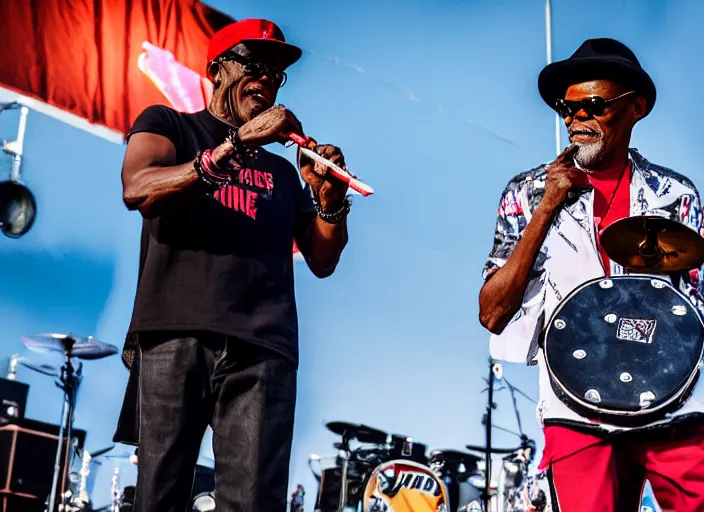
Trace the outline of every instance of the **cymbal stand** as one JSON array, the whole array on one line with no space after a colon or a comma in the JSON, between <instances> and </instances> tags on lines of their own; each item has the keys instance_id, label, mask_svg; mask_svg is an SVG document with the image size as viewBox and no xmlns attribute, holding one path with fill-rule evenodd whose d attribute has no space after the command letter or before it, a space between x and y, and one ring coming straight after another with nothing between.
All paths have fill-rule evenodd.
<instances>
[{"instance_id":1,"label":"cymbal stand","mask_svg":"<svg viewBox=\"0 0 704 512\"><path fill-rule=\"evenodd\" d=\"M350 445L351 437L346 430L342 437L342 446L339 452L339 456L342 460L341 477L341 487L340 500L338 503L338 510L342 511L347 501L348 481L348 474L350 459L351 458Z\"/></svg>"},{"instance_id":2,"label":"cymbal stand","mask_svg":"<svg viewBox=\"0 0 704 512\"><path fill-rule=\"evenodd\" d=\"M658 235L659 231L651 225L647 224L644 220L644 225L646 233L646 237L639 245L639 253L648 266L654 266L664 259L664 254L659 244Z\"/></svg>"},{"instance_id":3,"label":"cymbal stand","mask_svg":"<svg viewBox=\"0 0 704 512\"><path fill-rule=\"evenodd\" d=\"M119 468L115 467L113 472L112 481L111 479L112 484L111 489L112 497L111 512L119 512L121 505L121 496L119 486Z\"/></svg>"},{"instance_id":4,"label":"cymbal stand","mask_svg":"<svg viewBox=\"0 0 704 512\"><path fill-rule=\"evenodd\" d=\"M66 448L67 462L71 449L71 434L76 394L81 378L81 372L82 366L80 362L76 370L72 363L72 348L76 340L67 337L64 342L65 346L64 354L65 356L65 362L61 369L59 380L56 384L64 393L62 408L62 419L59 430L57 451L55 461L51 492L49 497L48 512L59 512L57 500L60 493L63 497L63 489L59 489L60 484L61 466L61 457L63 450L63 440L66 439L67 444Z\"/></svg>"}]
</instances>

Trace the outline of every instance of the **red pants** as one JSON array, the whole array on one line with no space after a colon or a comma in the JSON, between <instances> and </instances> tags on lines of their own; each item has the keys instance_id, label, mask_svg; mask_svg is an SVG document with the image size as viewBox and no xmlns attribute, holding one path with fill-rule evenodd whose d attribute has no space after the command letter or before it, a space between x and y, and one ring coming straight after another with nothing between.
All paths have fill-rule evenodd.
<instances>
[{"instance_id":1,"label":"red pants","mask_svg":"<svg viewBox=\"0 0 704 512\"><path fill-rule=\"evenodd\" d=\"M649 480L656 498L663 512L704 512L704 425L675 427L662 431L619 434L606 440L596 436L560 426L549 426L545 428L545 448L540 468L548 469L554 492L552 509L561 512L638 512L645 479ZM560 506L555 505L555 496Z\"/></svg>"}]
</instances>

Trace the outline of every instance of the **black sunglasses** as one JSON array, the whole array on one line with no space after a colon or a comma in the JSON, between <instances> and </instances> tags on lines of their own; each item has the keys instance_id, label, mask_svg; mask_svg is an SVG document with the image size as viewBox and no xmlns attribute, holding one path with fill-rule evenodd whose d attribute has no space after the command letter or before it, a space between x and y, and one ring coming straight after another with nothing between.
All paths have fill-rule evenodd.
<instances>
[{"instance_id":1,"label":"black sunglasses","mask_svg":"<svg viewBox=\"0 0 704 512\"><path fill-rule=\"evenodd\" d=\"M272 79L273 82L280 88L286 83L287 77L286 73L277 69L274 67L260 62L256 62L245 58L235 52L229 51L224 53L215 59L215 62L233 61L241 64L244 68L245 74L255 77L259 77L265 75Z\"/></svg>"},{"instance_id":2,"label":"black sunglasses","mask_svg":"<svg viewBox=\"0 0 704 512\"><path fill-rule=\"evenodd\" d=\"M582 109L590 116L598 116L602 115L609 104L627 96L635 93L635 91L629 91L617 97L607 100L599 96L593 96L577 101L573 101L562 99L558 99L555 104L555 109L562 118L572 117Z\"/></svg>"}]
</instances>

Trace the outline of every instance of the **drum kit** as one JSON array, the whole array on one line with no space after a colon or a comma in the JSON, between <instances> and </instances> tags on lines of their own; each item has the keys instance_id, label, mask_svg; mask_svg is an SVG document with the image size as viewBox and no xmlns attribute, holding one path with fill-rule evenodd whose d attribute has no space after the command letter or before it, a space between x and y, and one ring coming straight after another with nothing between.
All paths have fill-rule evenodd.
<instances>
[{"instance_id":1,"label":"drum kit","mask_svg":"<svg viewBox=\"0 0 704 512\"><path fill-rule=\"evenodd\" d=\"M678 409L689 396L699 376L704 352L704 323L695 305L697 298L687 296L678 289L682 273L689 272L690 279L700 280L697 270L704 262L704 239L694 230L680 223L657 216L635 216L616 221L604 230L599 241L609 257L631 273L624 275L597 278L586 282L569 293L555 309L544 331L543 347L553 389L564 403L583 416L618 426L643 426L662 419L668 414Z\"/></svg>"},{"instance_id":2,"label":"drum kit","mask_svg":"<svg viewBox=\"0 0 704 512\"><path fill-rule=\"evenodd\" d=\"M615 425L636 426L651 423L678 409L690 395L700 373L704 351L704 323L696 307L697 297L688 297L678 289L683 273L688 272L690 281L701 279L696 271L704 262L704 237L684 224L658 216L637 216L619 220L605 229L599 240L609 258L627 270L629 274L593 279L574 289L555 309L541 336L553 388L567 406L585 416ZM326 427L343 439L333 445L339 452L331 457L311 456L309 464L319 486L315 512L467 512L474 511L518 512L550 510L548 487L544 475L528 471L535 454L535 444L524 436L518 449L504 450L491 448L491 420L493 380L498 367L490 362L489 401L484 421L488 438L485 446L465 446L472 453L437 449L426 454L426 446L403 436L392 435L364 425L335 422ZM497 486L487 485L491 480L491 455L504 453ZM324 470L322 460L332 460Z\"/></svg>"},{"instance_id":3,"label":"drum kit","mask_svg":"<svg viewBox=\"0 0 704 512\"><path fill-rule=\"evenodd\" d=\"M64 439L63 443L58 443L52 474L32 474L31 478L37 480L37 489L44 489L31 497L31 505L24 503L14 508L3 505L3 509L9 512L13 510L51 512L130 512L134 508L135 486L121 482L126 472L128 480L136 480L135 467L138 463L136 452L117 453L114 446L91 453L85 450L78 450L75 445L73 423L77 393L82 379L82 361L102 359L118 353L118 348L91 337L82 337L71 334L46 333L22 337L22 342L27 349L45 355L60 354L64 362L60 369L48 364L36 364L16 355L10 359L7 380L15 381L17 368L20 365L39 373L55 378L62 395L61 423L58 427L58 439ZM212 488L213 469L198 465L196 469L196 478L191 510L207 512L215 510ZM92 497L99 481L105 480L104 491L109 491L109 503L98 505ZM0 495L27 499L27 494L10 488L8 492L0 491ZM8 421L19 422L18 416L14 413ZM100 468L108 469L110 474L105 474ZM28 456L13 452L15 457ZM19 476L8 481L23 480ZM66 451L67 444L74 448ZM36 435L47 437L42 432Z\"/></svg>"},{"instance_id":4,"label":"drum kit","mask_svg":"<svg viewBox=\"0 0 704 512\"><path fill-rule=\"evenodd\" d=\"M81 453L71 450L67 453L64 443L58 443L51 483L51 488L43 508L46 512L81 512L98 511L123 512L130 509L134 496L134 486L119 487L120 464L131 458L132 454L109 454L113 447L90 454L85 450ZM57 439L72 440L75 405L77 394L82 378L82 361L97 360L117 354L118 350L115 346L98 340L92 337L82 337L70 334L45 333L22 337L22 342L27 349L44 355L59 354L65 360L60 370L47 364L37 365L16 356L11 357L8 379L12 380L16 379L16 367L21 365L38 372L56 378L56 383L62 392L62 410ZM112 504L101 508L92 508L90 494L95 483L94 475L99 466L114 459L116 460L111 482Z\"/></svg>"},{"instance_id":5,"label":"drum kit","mask_svg":"<svg viewBox=\"0 0 704 512\"><path fill-rule=\"evenodd\" d=\"M322 512L480 512L485 510L482 501L485 474L482 468L482 460L485 447L467 446L468 452L452 450L428 450L425 444L419 443L410 437L388 433L365 425L333 421L325 426L342 439L332 445L338 450L336 455L328 456L311 455L309 466L318 483L318 490L314 511ZM527 495L534 490L533 481L528 476L528 468L535 454L535 443L525 437L520 447L513 449L492 449L493 454L506 454L499 486L493 488L494 502L502 502L501 512L545 511L545 495L530 497L524 508L519 508ZM333 461L324 465L323 460Z\"/></svg>"},{"instance_id":6,"label":"drum kit","mask_svg":"<svg viewBox=\"0 0 704 512\"><path fill-rule=\"evenodd\" d=\"M677 409L688 398L699 376L704 352L704 324L691 299L678 290L681 273L698 269L704 262L704 239L697 232L677 222L651 215L621 219L605 229L599 240L608 256L631 273L589 280L571 292L555 309L541 338L554 391L569 407L585 416L618 425L636 426L650 423ZM387 433L365 425L340 422L327 423L327 428L342 439L333 445L338 453L331 457L311 456L309 464L319 486L315 507L316 512L488 512L489 495L497 512L537 512L549 510L541 476L529 473L536 445L524 436L518 449L503 450L490 447L493 367L490 372L489 403L485 420L488 442L482 447L467 445L467 453L453 450L428 451L427 446L405 436ZM60 369L23 362L28 368L55 377L62 392L62 408L58 439L71 439L76 396L82 377L82 361L75 367L75 360L98 360L118 353L118 348L90 337L85 338L69 334L40 334L22 338L25 347L35 352L61 354L64 361ZM112 458L104 453L83 454L79 471L62 471L66 458L65 444L58 443L46 512L126 511L132 508L135 487L120 488L118 467L113 473L111 505L94 510L89 500L91 467L102 459ZM491 454L504 454L497 486L490 486ZM215 509L211 494L202 497L204 510ZM323 469L323 459L334 461ZM690 271L690 279L699 279L698 274Z\"/></svg>"}]
</instances>

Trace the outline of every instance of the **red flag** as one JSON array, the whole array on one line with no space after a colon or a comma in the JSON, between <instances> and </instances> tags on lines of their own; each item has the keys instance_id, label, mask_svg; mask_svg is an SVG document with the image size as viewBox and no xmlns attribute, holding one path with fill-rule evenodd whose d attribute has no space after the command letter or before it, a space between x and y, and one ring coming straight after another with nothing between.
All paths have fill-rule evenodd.
<instances>
[{"instance_id":1,"label":"red flag","mask_svg":"<svg viewBox=\"0 0 704 512\"><path fill-rule=\"evenodd\" d=\"M3 0L0 4L0 31L3 39L0 51L0 86L47 104L123 134L127 132L137 115L150 104L171 104L139 67L140 56L148 45L171 52L175 61L199 74L205 71L208 40L217 30L235 20L195 0L42 0L40 8L36 8L36 3L25 0ZM207 84L201 83L200 97L208 97Z\"/></svg>"},{"instance_id":2,"label":"red flag","mask_svg":"<svg viewBox=\"0 0 704 512\"><path fill-rule=\"evenodd\" d=\"M207 43L216 31L235 20L230 17L195 0L43 0L41 9L33 9L33 3L26 0L3 0L0 4L0 33L4 34L0 52L0 86L22 96L50 105L47 109L33 101L29 106L100 136L115 140L114 136L94 126L103 126L125 136L138 115L147 107L154 104L164 104L183 112L194 112L205 108L212 96L212 84L203 75L207 62ZM294 242L293 253L297 260L303 259ZM0 91L0 100L13 99ZM87 120L90 124L77 122L73 116Z\"/></svg>"}]
</instances>

